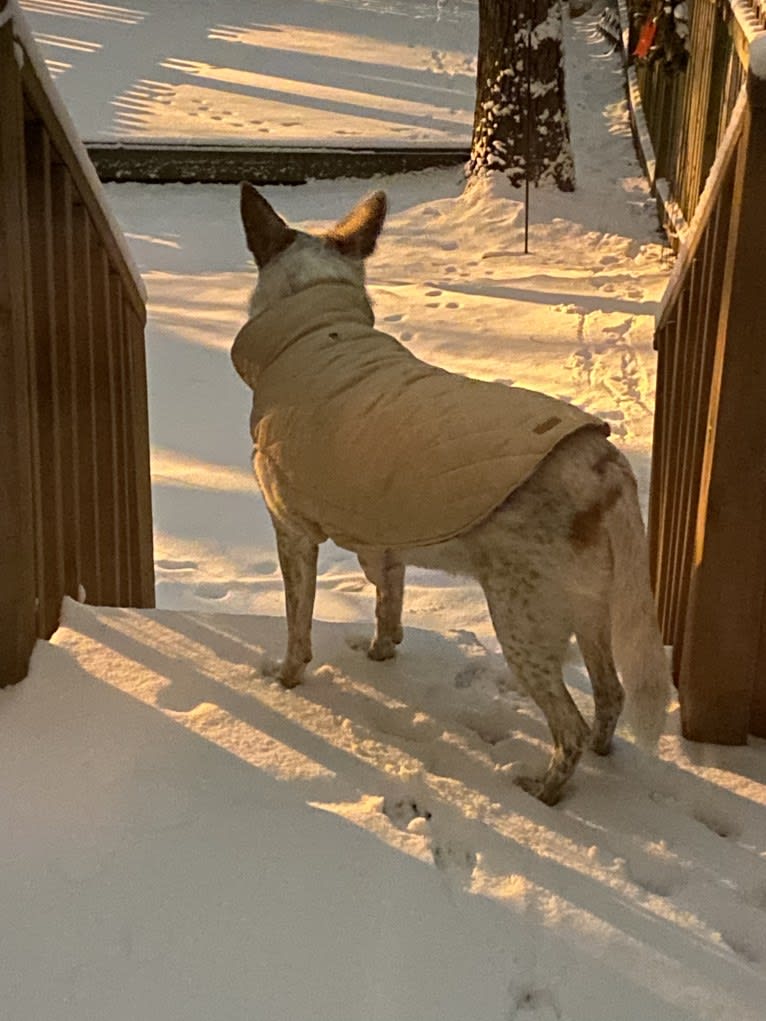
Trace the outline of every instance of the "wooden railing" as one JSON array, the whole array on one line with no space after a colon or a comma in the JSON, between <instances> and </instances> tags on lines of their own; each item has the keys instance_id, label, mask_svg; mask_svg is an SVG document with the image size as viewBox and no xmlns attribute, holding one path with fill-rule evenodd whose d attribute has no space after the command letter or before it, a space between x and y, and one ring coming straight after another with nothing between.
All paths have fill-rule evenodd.
<instances>
[{"instance_id":1,"label":"wooden railing","mask_svg":"<svg viewBox=\"0 0 766 1021\"><path fill-rule=\"evenodd\" d=\"M152 606L154 598L147 402L144 343L145 295L118 227L110 217L96 175L49 78L15 2L0 0L0 685L23 678L35 638L49 636L57 626L61 600L65 594L94 604Z\"/></svg>"},{"instance_id":2,"label":"wooden railing","mask_svg":"<svg viewBox=\"0 0 766 1021\"><path fill-rule=\"evenodd\" d=\"M696 203L657 323L658 377L650 509L650 538L653 574L664 640L674 646L674 667L679 687L683 734L691 739L724 743L745 743L748 733L766 736L766 293L764 289L764 239L766 235L766 81L750 72L736 99L705 186ZM758 67L766 66L766 31L750 38L751 55L758 54Z\"/></svg>"},{"instance_id":3,"label":"wooden railing","mask_svg":"<svg viewBox=\"0 0 766 1021\"><path fill-rule=\"evenodd\" d=\"M684 233L692 219L710 169L725 133L747 72L749 43L759 31L766 29L766 5L760 0L689 0L688 64L685 70L669 70L661 60L653 63L634 62L630 72L635 78L652 150L644 159L652 165L650 174L666 229L676 247L682 242ZM620 0L627 54L632 55L637 36L635 24L627 28L627 0Z\"/></svg>"}]
</instances>

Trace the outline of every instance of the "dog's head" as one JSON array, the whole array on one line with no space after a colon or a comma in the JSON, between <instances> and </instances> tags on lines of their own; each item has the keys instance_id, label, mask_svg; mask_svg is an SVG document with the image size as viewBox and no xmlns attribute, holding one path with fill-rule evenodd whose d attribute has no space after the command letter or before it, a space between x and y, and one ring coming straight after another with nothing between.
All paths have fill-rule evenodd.
<instances>
[{"instance_id":1,"label":"dog's head","mask_svg":"<svg viewBox=\"0 0 766 1021\"><path fill-rule=\"evenodd\" d=\"M260 307L271 305L280 298L289 296L318 283L345 281L364 287L364 260L373 252L385 218L387 206L385 192L377 191L363 199L326 234L315 235L296 230L284 221L255 187L244 182L241 186L241 213L247 244L259 269L258 283L251 299L251 309L256 300Z\"/></svg>"}]
</instances>

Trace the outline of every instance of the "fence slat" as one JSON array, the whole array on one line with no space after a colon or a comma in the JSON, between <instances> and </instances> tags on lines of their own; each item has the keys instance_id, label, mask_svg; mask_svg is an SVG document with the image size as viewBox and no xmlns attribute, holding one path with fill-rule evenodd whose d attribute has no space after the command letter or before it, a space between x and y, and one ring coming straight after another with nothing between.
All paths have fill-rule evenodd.
<instances>
[{"instance_id":1,"label":"fence slat","mask_svg":"<svg viewBox=\"0 0 766 1021\"><path fill-rule=\"evenodd\" d=\"M26 204L24 182L24 154L23 99L16 72L12 25L0 25L0 95L3 99L0 120L0 409L0 569L0 686L17 682L26 675L29 656L38 632L35 531L35 505L32 465L31 397L28 385L32 342L29 318L29 281L26 263Z\"/></svg>"},{"instance_id":2,"label":"fence slat","mask_svg":"<svg viewBox=\"0 0 766 1021\"><path fill-rule=\"evenodd\" d=\"M115 417L115 400L113 342L109 265L107 255L99 240L93 238L90 253L91 298L93 315L93 361L95 389L91 397L95 410L95 453L99 482L99 540L102 550L115 551L108 560L102 559L100 600L103 605L120 605L120 580L121 566L116 552L119 548L120 534L119 482L115 468L117 461L117 435Z\"/></svg>"},{"instance_id":3,"label":"fence slat","mask_svg":"<svg viewBox=\"0 0 766 1021\"><path fill-rule=\"evenodd\" d=\"M73 195L71 177L65 166L55 162L51 168L53 271L55 317L57 332L57 376L55 387L58 395L59 461L60 465L62 529L61 534L65 592L74 598L78 597L81 574L81 544L79 418L77 379L77 342L75 312L75 254L73 220Z\"/></svg>"},{"instance_id":4,"label":"fence slat","mask_svg":"<svg viewBox=\"0 0 766 1021\"><path fill-rule=\"evenodd\" d=\"M137 552L134 560L135 582L134 587L139 605L150 607L155 605L155 587L152 538L152 514L148 401L146 381L147 374L143 324L134 313L132 307L126 310L126 317L129 345L129 383L133 401L130 423L130 437L132 449L132 470L131 483L134 488L133 506L135 514Z\"/></svg>"},{"instance_id":5,"label":"fence slat","mask_svg":"<svg viewBox=\"0 0 766 1021\"><path fill-rule=\"evenodd\" d=\"M669 596L671 583L670 564L670 552L674 545L674 537L671 525L675 511L676 481L678 474L679 422L679 398L677 382L681 373L681 342L686 328L688 297L684 291L679 300L674 319L662 334L661 349L663 353L661 383L663 395L662 430L658 433L659 443L659 457L662 468L662 485L657 487L660 495L658 513L662 526L659 539L657 553L659 568L658 584L659 600L658 614L662 631L666 641L673 642L676 629L675 606Z\"/></svg>"},{"instance_id":6,"label":"fence slat","mask_svg":"<svg viewBox=\"0 0 766 1021\"><path fill-rule=\"evenodd\" d=\"M80 518L83 540L80 545L80 581L87 601L96 605L103 603L103 592L101 562L101 524L97 405L93 397L99 384L96 375L96 340L93 316L92 249L94 244L92 227L87 209L76 201L72 209L73 242L77 255L74 264L74 289L77 296L74 307L77 348L75 363L75 391L80 396L78 412L78 448L81 456L78 467L78 481Z\"/></svg>"},{"instance_id":7,"label":"fence slat","mask_svg":"<svg viewBox=\"0 0 766 1021\"><path fill-rule=\"evenodd\" d=\"M679 625L677 608L679 604L680 566L684 558L686 539L682 514L682 497L687 469L685 456L688 425L690 366L694 362L699 320L699 261L694 261L690 270L688 288L684 296L683 316L679 316L673 335L674 357L674 368L671 443L674 470L671 480L671 500L668 514L669 526L669 537L664 555L665 563L665 589L672 622L670 629L673 636L674 652L679 649L678 636Z\"/></svg>"},{"instance_id":8,"label":"fence slat","mask_svg":"<svg viewBox=\"0 0 766 1021\"><path fill-rule=\"evenodd\" d=\"M130 488L129 481L131 470L128 448L128 432L129 400L126 383L126 347L123 291L118 275L113 273L109 277L110 301L112 366L114 403L113 410L115 437L115 457L114 470L117 483L116 500L119 511L118 554L122 566L119 579L119 596L121 604L132 605L131 563L132 559L132 509L130 503Z\"/></svg>"},{"instance_id":9,"label":"fence slat","mask_svg":"<svg viewBox=\"0 0 766 1021\"><path fill-rule=\"evenodd\" d=\"M37 115L45 124L50 134L53 147L72 174L78 196L87 208L96 232L107 252L110 262L121 275L128 297L138 316L145 322L145 309L144 298L124 260L122 248L115 238L112 225L94 192L94 183L90 176L96 177L92 167L86 170L82 164L80 156L74 150L67 133L57 118L44 84L38 79L31 62L25 62L21 72L25 96ZM85 153L84 159L90 161Z\"/></svg>"},{"instance_id":10,"label":"fence slat","mask_svg":"<svg viewBox=\"0 0 766 1021\"><path fill-rule=\"evenodd\" d=\"M58 378L58 342L54 289L52 233L51 172L50 144L44 125L35 119L26 122L25 131L29 233L37 242L29 248L31 274L34 288L32 310L35 350L36 419L38 452L37 464L39 499L39 515L42 533L42 589L40 595L41 624L44 636L50 635L57 626L64 579L62 494Z\"/></svg>"}]
</instances>

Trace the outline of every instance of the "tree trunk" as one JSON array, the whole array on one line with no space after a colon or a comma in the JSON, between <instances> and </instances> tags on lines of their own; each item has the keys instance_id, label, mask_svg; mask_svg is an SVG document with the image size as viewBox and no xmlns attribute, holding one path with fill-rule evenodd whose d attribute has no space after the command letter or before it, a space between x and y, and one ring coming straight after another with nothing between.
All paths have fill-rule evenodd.
<instances>
[{"instance_id":1,"label":"tree trunk","mask_svg":"<svg viewBox=\"0 0 766 1021\"><path fill-rule=\"evenodd\" d=\"M561 0L479 0L479 18L480 22L476 102L469 174L474 176L494 170L504 173L514 186L520 186L528 175L534 185L553 183L564 192L574 190L574 169L564 88Z\"/></svg>"}]
</instances>

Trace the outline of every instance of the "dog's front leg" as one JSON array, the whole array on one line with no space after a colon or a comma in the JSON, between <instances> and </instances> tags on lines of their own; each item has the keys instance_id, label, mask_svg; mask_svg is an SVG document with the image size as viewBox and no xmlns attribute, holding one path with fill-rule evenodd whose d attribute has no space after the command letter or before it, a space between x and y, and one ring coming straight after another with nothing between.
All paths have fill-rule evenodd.
<instances>
[{"instance_id":1,"label":"dog's front leg","mask_svg":"<svg viewBox=\"0 0 766 1021\"><path fill-rule=\"evenodd\" d=\"M398 556L391 550L358 552L358 558L365 575L376 587L376 632L368 650L368 656L376 661L394 658L396 645L401 643L403 636L401 620L402 612L405 568Z\"/></svg>"},{"instance_id":2,"label":"dog's front leg","mask_svg":"<svg viewBox=\"0 0 766 1021\"><path fill-rule=\"evenodd\" d=\"M278 556L284 584L288 635L286 655L279 672L279 679L284 686L290 688L300 684L307 664L312 659L311 628L316 585L318 546L306 533L286 529L274 521L276 535Z\"/></svg>"}]
</instances>

